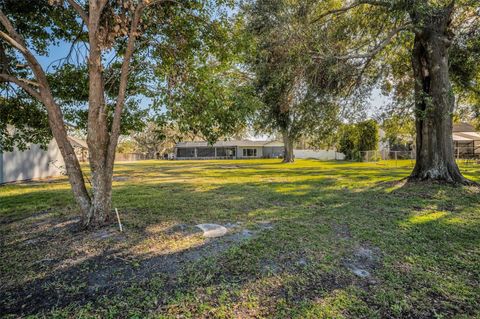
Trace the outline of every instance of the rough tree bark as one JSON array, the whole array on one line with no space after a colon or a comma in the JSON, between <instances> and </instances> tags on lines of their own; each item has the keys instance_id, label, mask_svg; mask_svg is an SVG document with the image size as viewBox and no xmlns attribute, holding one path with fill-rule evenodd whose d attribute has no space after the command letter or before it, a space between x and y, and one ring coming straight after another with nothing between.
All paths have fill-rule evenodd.
<instances>
[{"instance_id":1,"label":"rough tree bark","mask_svg":"<svg viewBox=\"0 0 480 319\"><path fill-rule=\"evenodd\" d=\"M91 206L91 201L85 183L80 165L73 148L69 141L63 119L63 115L61 109L54 99L46 76L41 66L33 54L28 50L25 42L22 36L16 31L6 15L0 9L0 22L5 28L7 33L0 32L0 35L4 40L19 51L24 57L32 71L37 81L36 85L38 89L19 79L7 74L0 74L1 79L14 83L23 89L34 98L38 100L44 104L47 111L50 128L64 160L67 173L73 191L74 197L82 212L88 211Z\"/></svg>"},{"instance_id":2,"label":"rough tree bark","mask_svg":"<svg viewBox=\"0 0 480 319\"><path fill-rule=\"evenodd\" d=\"M294 162L294 142L287 132L283 132L284 150L283 163L290 163Z\"/></svg>"},{"instance_id":3,"label":"rough tree bark","mask_svg":"<svg viewBox=\"0 0 480 319\"><path fill-rule=\"evenodd\" d=\"M129 36L121 68L119 90L115 108L112 126L109 131L105 98L105 89L103 76L102 55L102 27L99 22L105 2L91 1L88 18L89 41L90 53L88 61L89 79L89 108L87 141L89 148L89 161L92 174L92 203L89 211L85 214L84 225L96 227L107 223L111 217L112 183L115 153L120 133L121 115L125 103L130 61L133 54L140 19L145 6L145 2L140 2L135 9L129 32Z\"/></svg>"},{"instance_id":4,"label":"rough tree bark","mask_svg":"<svg viewBox=\"0 0 480 319\"><path fill-rule=\"evenodd\" d=\"M452 136L452 116L455 104L455 100L449 78L448 51L453 36L450 31L451 16L453 11L453 3L452 5L436 11L426 16L411 15L415 25L421 25L415 29L414 46L411 57L415 81L416 146L416 163L413 171L410 176L410 180L429 180L452 183L470 184L468 180L462 176L455 161Z\"/></svg>"},{"instance_id":5,"label":"rough tree bark","mask_svg":"<svg viewBox=\"0 0 480 319\"><path fill-rule=\"evenodd\" d=\"M121 115L125 102L129 68L142 12L147 5L151 5L161 1L142 1L136 6L128 33L128 40L122 63L119 88L112 124L109 129L106 109L102 59L103 41L106 35L104 28L101 24L101 15L108 0L89 0L89 14L74 0L66 0L75 9L87 26L89 46L88 68L89 76L89 104L87 136L87 142L89 150L89 160L91 172L92 196L88 193L81 168L73 148L68 139L63 116L61 109L55 101L53 96L45 73L41 66L28 48L23 38L16 31L6 15L0 10L0 22L5 28L7 33L0 31L0 37L21 53L27 61L35 77L38 88L9 74L0 73L0 79L14 83L45 105L48 115L50 127L61 152L75 199L80 207L82 215L82 225L86 228L94 228L102 225L109 221L111 214L112 179L115 153L120 133Z\"/></svg>"},{"instance_id":6,"label":"rough tree bark","mask_svg":"<svg viewBox=\"0 0 480 319\"><path fill-rule=\"evenodd\" d=\"M85 226L93 225L97 226L108 222L110 215L111 192L108 189L111 182L108 177L107 170L107 151L109 135L104 90L104 82L102 70L102 50L101 45L100 24L101 8L98 2L92 1L88 16L89 44L90 50L88 60L89 84L89 104L88 121L87 142L89 150L89 162L91 171L92 195L92 204L90 209L83 221Z\"/></svg>"}]
</instances>

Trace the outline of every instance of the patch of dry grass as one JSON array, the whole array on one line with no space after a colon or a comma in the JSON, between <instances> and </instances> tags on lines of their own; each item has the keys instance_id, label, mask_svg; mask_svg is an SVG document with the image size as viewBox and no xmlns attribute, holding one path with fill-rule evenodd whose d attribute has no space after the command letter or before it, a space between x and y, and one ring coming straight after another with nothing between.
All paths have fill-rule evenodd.
<instances>
[{"instance_id":1,"label":"patch of dry grass","mask_svg":"<svg viewBox=\"0 0 480 319\"><path fill-rule=\"evenodd\" d=\"M175 318L180 316L195 318L337 318L472 317L479 315L480 241L480 191L473 187L457 188L419 183L411 185L399 181L411 171L411 161L376 163L323 162L299 159L295 164L282 164L275 160L238 160L234 161L149 161L117 164L115 173L113 206L119 209L126 231L120 234L115 225L90 233L75 231L77 212L66 179L0 186L0 298L0 313L6 316L31 315L35 317L99 317L103 318L136 317ZM361 278L352 273L349 264L361 249L374 250L378 260L367 265L371 277ZM213 222L230 226L229 234L222 238L207 240L195 229L194 224ZM462 171L468 177L480 182L480 168L474 165L462 166Z\"/></svg>"}]
</instances>

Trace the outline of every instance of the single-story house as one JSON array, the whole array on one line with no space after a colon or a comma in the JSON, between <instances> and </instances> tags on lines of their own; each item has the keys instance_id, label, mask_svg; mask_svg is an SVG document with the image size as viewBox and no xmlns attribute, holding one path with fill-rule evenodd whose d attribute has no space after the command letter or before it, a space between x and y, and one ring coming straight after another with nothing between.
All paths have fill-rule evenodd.
<instances>
[{"instance_id":1,"label":"single-story house","mask_svg":"<svg viewBox=\"0 0 480 319\"><path fill-rule=\"evenodd\" d=\"M86 162L88 159L88 146L85 140L80 139L72 136L68 136L68 138L70 142L74 149L75 153L77 157L80 162Z\"/></svg>"},{"instance_id":2,"label":"single-story house","mask_svg":"<svg viewBox=\"0 0 480 319\"><path fill-rule=\"evenodd\" d=\"M230 159L253 158L275 158L283 156L284 146L283 142L273 141L262 141L240 140L234 140L230 141L220 141L212 145L204 141L180 142L175 145L175 159Z\"/></svg>"},{"instance_id":3,"label":"single-story house","mask_svg":"<svg viewBox=\"0 0 480 319\"><path fill-rule=\"evenodd\" d=\"M480 158L480 133L476 131L475 127L467 123L458 123L453 125L453 132L452 136L454 144L455 154L457 158Z\"/></svg>"}]
</instances>

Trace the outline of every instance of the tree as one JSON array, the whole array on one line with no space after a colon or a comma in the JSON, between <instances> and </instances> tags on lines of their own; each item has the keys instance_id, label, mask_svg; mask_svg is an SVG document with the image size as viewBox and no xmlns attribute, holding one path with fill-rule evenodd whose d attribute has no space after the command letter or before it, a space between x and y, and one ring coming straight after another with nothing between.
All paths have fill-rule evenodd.
<instances>
[{"instance_id":1,"label":"tree","mask_svg":"<svg viewBox=\"0 0 480 319\"><path fill-rule=\"evenodd\" d=\"M181 135L173 123L168 123L162 117L156 121L149 121L143 131L131 133L131 140L134 144L135 151L147 154L149 158L155 158L159 155L162 156L167 151L172 151L177 141L181 139Z\"/></svg>"},{"instance_id":2,"label":"tree","mask_svg":"<svg viewBox=\"0 0 480 319\"><path fill-rule=\"evenodd\" d=\"M15 147L21 150L27 149L30 143L39 144L42 146L47 146L51 139L51 133L49 128L47 115L39 103L30 99L29 96L22 95L15 98L9 97L4 97L0 98L0 152L13 151Z\"/></svg>"},{"instance_id":3,"label":"tree","mask_svg":"<svg viewBox=\"0 0 480 319\"><path fill-rule=\"evenodd\" d=\"M357 147L359 151L363 151L376 150L378 149L379 140L378 123L374 120L370 119L359 123L355 126L358 131L358 145Z\"/></svg>"},{"instance_id":4,"label":"tree","mask_svg":"<svg viewBox=\"0 0 480 319\"><path fill-rule=\"evenodd\" d=\"M310 54L319 39L309 23L309 16L310 4L303 1L278 1L256 0L245 7L246 32L252 34L254 47L252 56L249 61L249 67L255 75L255 84L258 94L265 106L259 109L256 125L259 130L272 134L278 132L282 134L285 147L283 161L287 163L294 161L293 151L295 142L302 136L318 137L330 134L338 123L339 106L336 99L337 95L342 91L341 78L346 74L345 69L346 65L340 66L334 65L327 61L320 66L315 63Z\"/></svg>"},{"instance_id":5,"label":"tree","mask_svg":"<svg viewBox=\"0 0 480 319\"><path fill-rule=\"evenodd\" d=\"M345 159L350 160L359 160L359 153L357 148L358 132L354 125L343 125L339 133L338 148L339 152L343 153L345 155Z\"/></svg>"},{"instance_id":6,"label":"tree","mask_svg":"<svg viewBox=\"0 0 480 319\"><path fill-rule=\"evenodd\" d=\"M474 123L476 127L480 129L480 28L472 30L468 28L467 29L459 30L452 44L452 48L450 54L450 72L453 86L457 99L454 121L455 120Z\"/></svg>"},{"instance_id":7,"label":"tree","mask_svg":"<svg viewBox=\"0 0 480 319\"><path fill-rule=\"evenodd\" d=\"M175 86L169 89L166 115L168 120L175 124L182 134L190 133L196 136L200 136L212 144L218 140L240 135L246 130L250 119L257 108L258 102L249 80L244 73L234 65L235 61L220 61L216 60L193 65L188 68L188 77L181 81L176 81Z\"/></svg>"},{"instance_id":8,"label":"tree","mask_svg":"<svg viewBox=\"0 0 480 319\"><path fill-rule=\"evenodd\" d=\"M201 138L212 144L221 139L237 138L244 135L250 125L253 114L257 110L259 103L251 83L251 75L244 68L246 48L250 45L242 35L238 20L226 19L225 23L229 27L218 30L219 25L213 25L215 37L215 41L211 43L209 47L203 46L196 48L192 54L178 57L174 68L169 68L166 73L166 84L159 87L160 91L165 92L158 103L166 108L165 119L170 122L182 137ZM158 65L158 69L162 69L164 65Z\"/></svg>"},{"instance_id":9,"label":"tree","mask_svg":"<svg viewBox=\"0 0 480 319\"><path fill-rule=\"evenodd\" d=\"M408 115L402 114L403 115L394 114L383 119L381 127L385 133L384 142L388 142L389 147L390 145L390 150L408 150L408 146L412 144L415 138L415 121L413 117Z\"/></svg>"},{"instance_id":10,"label":"tree","mask_svg":"<svg viewBox=\"0 0 480 319\"><path fill-rule=\"evenodd\" d=\"M148 61L147 43L154 43L166 50L174 32L169 28L171 24L182 24L185 28L174 30L178 33L194 35L199 33L197 29L206 24L192 24L190 20L209 21L215 20L207 18L207 10L202 3L195 1L187 1L181 5L174 1L162 0L123 0L119 1L101 0L92 0L81 2L74 0L50 0L48 4L46 1L35 1L32 7L25 2L7 1L0 3L0 22L2 26L0 33L2 54L8 61L3 64L0 79L13 84L22 89L45 107L48 117L49 126L63 156L68 177L76 200L82 213L82 225L87 228L102 225L110 220L111 210L112 178L115 152L121 130L121 124L125 106L132 64L135 59L134 53L137 49L137 62L141 52L143 61ZM92 193L88 192L79 163L72 146L68 141L64 115L55 95L55 89L46 71L39 62L37 56L47 51L46 43L60 40L70 40L74 43L83 41L89 48L83 52L86 56L86 66L88 73L88 92L87 141L89 149L89 159L91 174ZM118 73L107 74L106 67L110 63L119 63ZM115 93L114 99L110 99L106 88L110 86ZM33 22L41 29L28 27ZM107 55L113 52L113 58L107 59ZM33 16L39 20L26 21ZM184 37L183 44L188 46Z\"/></svg>"},{"instance_id":11,"label":"tree","mask_svg":"<svg viewBox=\"0 0 480 319\"><path fill-rule=\"evenodd\" d=\"M361 152L376 150L378 149L379 140L378 123L374 120L370 119L370 120L363 121L356 124L349 124L343 125L340 131L338 145L339 143L339 151L345 154L346 159L353 160L360 160Z\"/></svg>"},{"instance_id":12,"label":"tree","mask_svg":"<svg viewBox=\"0 0 480 319\"><path fill-rule=\"evenodd\" d=\"M416 163L409 180L434 180L446 182L467 184L472 183L462 176L454 159L452 136L452 116L454 112L455 100L449 73L449 50L455 38L455 31L467 34L478 28L479 21L475 17L480 7L478 1L437 0L433 1L415 0L357 0L331 10L332 1L325 7L325 2L319 3L320 13L315 20L327 23L329 17L342 15L351 21L351 28L355 29L350 46L351 52L340 57L343 60L353 59L366 68L372 65L376 58L386 52L410 50L410 59L414 89L414 104L416 123ZM366 11L370 20L365 19Z\"/></svg>"}]
</instances>

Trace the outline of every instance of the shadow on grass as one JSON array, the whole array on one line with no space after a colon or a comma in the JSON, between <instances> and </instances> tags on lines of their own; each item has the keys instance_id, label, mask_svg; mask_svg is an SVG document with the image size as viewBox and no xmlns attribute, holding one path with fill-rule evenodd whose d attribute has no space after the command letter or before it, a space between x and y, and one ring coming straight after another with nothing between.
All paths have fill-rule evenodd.
<instances>
[{"instance_id":1,"label":"shadow on grass","mask_svg":"<svg viewBox=\"0 0 480 319\"><path fill-rule=\"evenodd\" d=\"M455 215L476 204L478 193L462 191L462 198L458 198L458 190L439 186L426 188L421 185L396 186L396 182L381 182L362 189L342 187L329 171L319 172L308 168L295 171L295 175L306 176L318 175L322 179L280 182L260 180L256 182L215 185L199 190L197 186L186 182L164 184L155 182L131 185L127 182L116 186L114 202L122 210L127 235L112 235L97 253L64 263L78 248L76 242L84 243L90 234L72 232L71 218L41 214L35 217L27 235L20 239L10 236L1 246L5 258L12 258L14 251L27 249L26 241L38 240L32 244L42 253L41 245L54 245L63 252L58 257L36 265L33 261L26 267L32 270L43 268L44 276L3 287L0 296L0 313L22 315L45 313L57 308L74 308L91 303L97 308L113 307L115 300L124 305L115 311L137 310L142 313L186 311L201 314L200 304L219 300L221 291L230 291L229 303L242 303L240 292L246 289L261 289L260 311L289 314L289 309L297 309L300 314L311 311L320 300L326 300L340 290L358 287L364 291L376 291L370 282L357 278L342 266L342 260L359 245L371 245L379 248L386 257L385 270L408 257L421 262L421 268L436 262L443 273L451 276L451 281L462 281L466 287L474 287L474 278L463 274L466 266L474 277L477 273L471 259L455 261L455 251L470 251L478 244L478 223L455 223ZM257 229L265 219L274 229L258 230L254 236L245 236L240 229L225 237L193 244L172 252L131 252L149 238L150 227L161 222L190 226L205 222L243 222L243 228ZM427 289L432 295L421 296L426 305L440 295L443 301L439 309L450 314L471 313L475 310L466 299L458 306L451 306L452 296L437 293L441 287L432 287L419 280L418 274L402 274L400 287L385 285L391 274L380 269L377 280L382 289ZM383 316L395 316L393 310L380 302L374 294L361 297L361 301ZM254 170L253 175L282 175L286 170L263 170L247 164L245 169ZM349 179L362 179L363 174L371 176L370 167L345 172ZM189 237L194 233L161 228L162 236ZM50 198L66 198L63 190L54 190L42 194ZM8 276L8 267L22 267L20 259L9 261L1 276ZM410 315L433 315L433 311L418 306ZM12 224L26 220L14 219L2 224L2 238ZM240 178L246 175L236 167L227 174ZM8 200L21 202L25 195L11 195ZM160 173L177 177L179 173L166 169ZM431 210L446 211L443 215L428 216ZM221 177L215 170L208 172L208 177ZM207 294L204 287L211 287L215 291ZM119 170L117 174L129 175L129 171ZM424 210L426 218L415 219ZM257 282L265 283L262 288L254 287ZM134 174L135 178L143 178L148 175ZM200 170L191 174L204 176ZM396 172L389 178L397 178Z\"/></svg>"}]
</instances>

